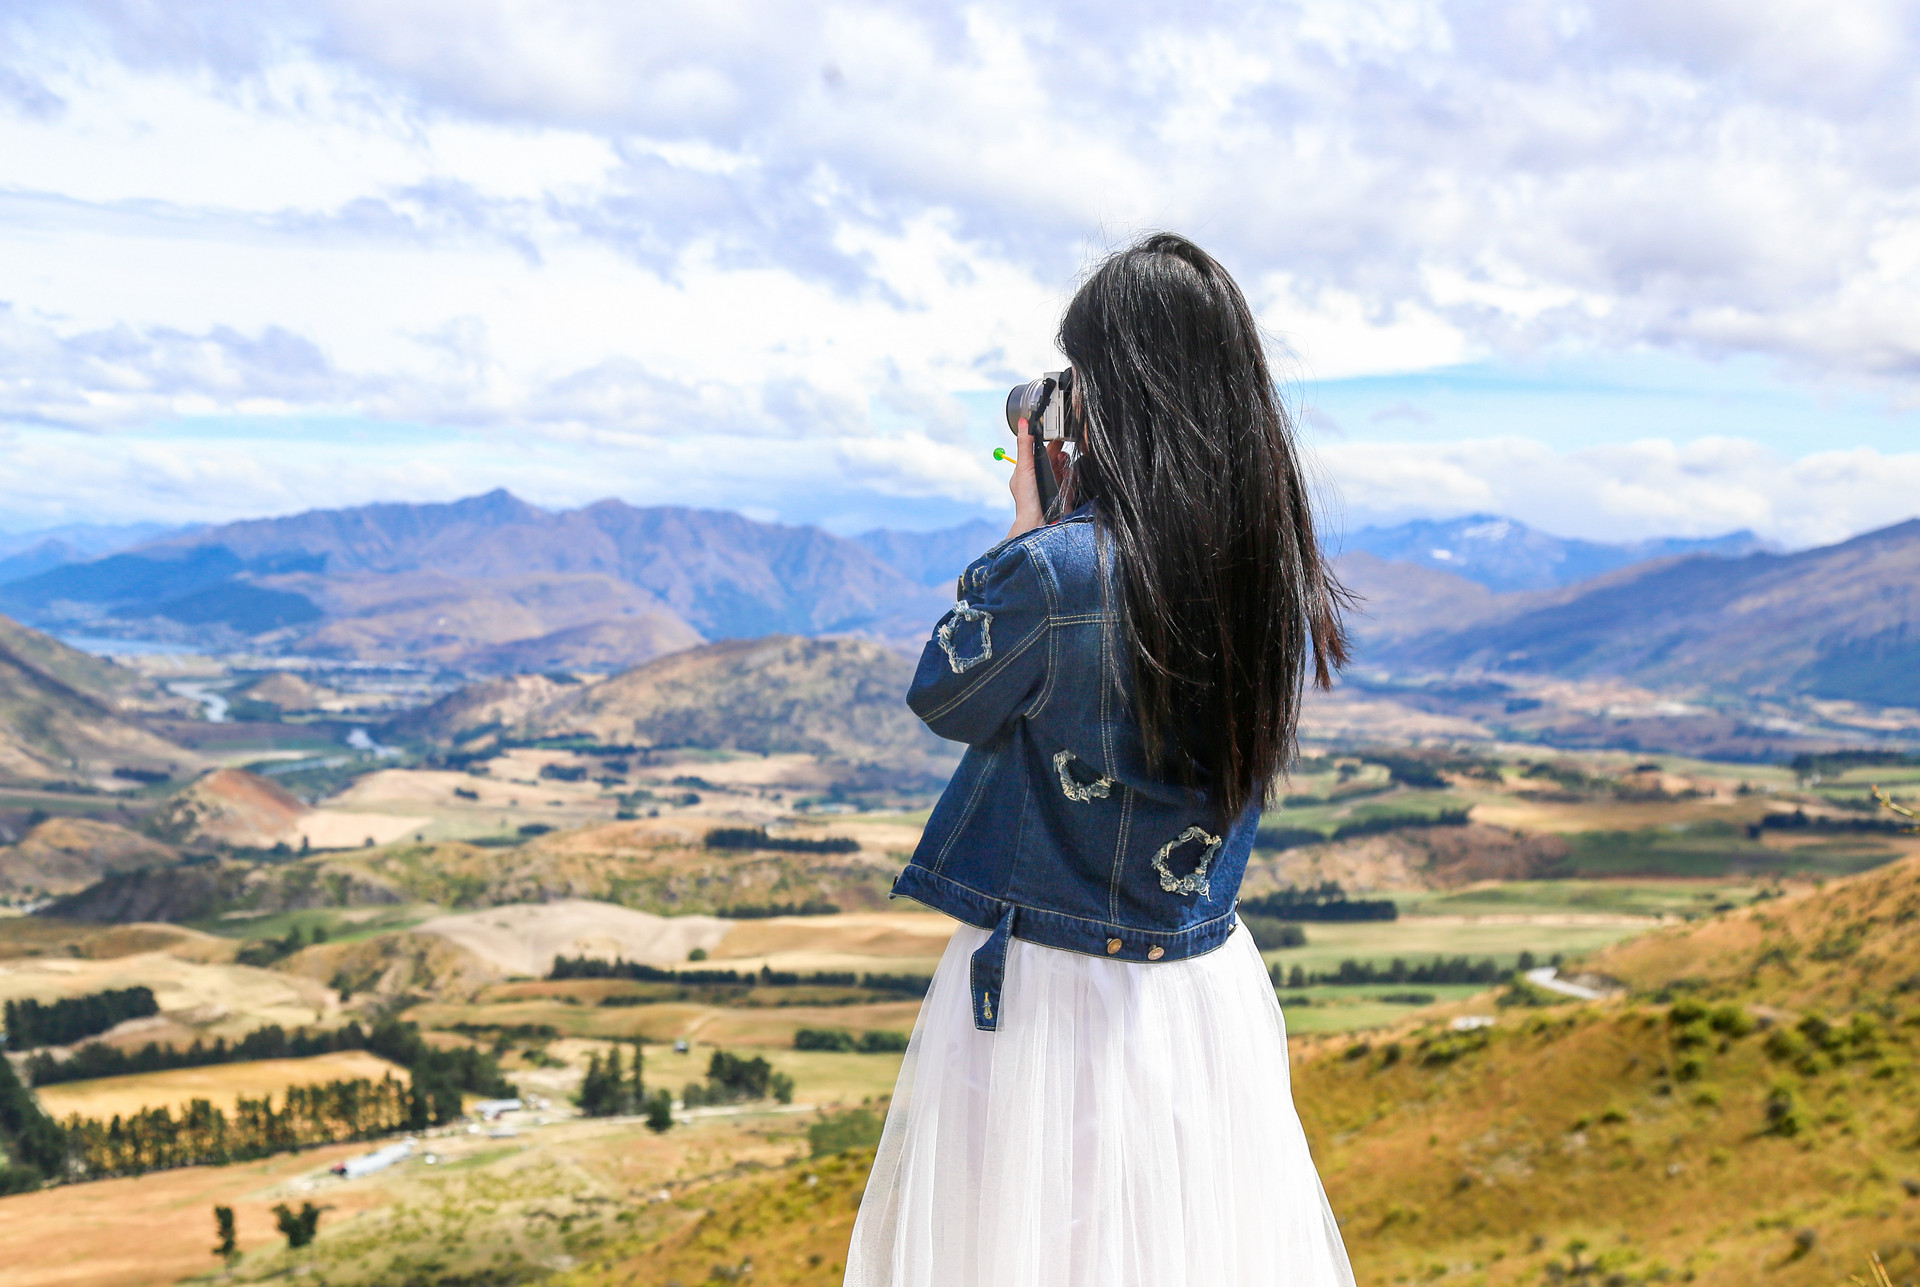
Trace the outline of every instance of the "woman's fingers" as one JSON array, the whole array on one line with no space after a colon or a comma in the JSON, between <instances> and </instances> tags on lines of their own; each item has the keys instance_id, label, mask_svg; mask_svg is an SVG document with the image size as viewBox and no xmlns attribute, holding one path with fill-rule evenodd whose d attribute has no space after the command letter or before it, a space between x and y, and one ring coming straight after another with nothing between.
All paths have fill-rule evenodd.
<instances>
[{"instance_id":1,"label":"woman's fingers","mask_svg":"<svg viewBox=\"0 0 1920 1287\"><path fill-rule=\"evenodd\" d=\"M1009 539L1042 525L1044 521L1034 470L1033 441L1024 421L1016 437L1018 453L1015 468L1009 482L1009 489L1015 505L1015 517L1008 533Z\"/></svg>"}]
</instances>

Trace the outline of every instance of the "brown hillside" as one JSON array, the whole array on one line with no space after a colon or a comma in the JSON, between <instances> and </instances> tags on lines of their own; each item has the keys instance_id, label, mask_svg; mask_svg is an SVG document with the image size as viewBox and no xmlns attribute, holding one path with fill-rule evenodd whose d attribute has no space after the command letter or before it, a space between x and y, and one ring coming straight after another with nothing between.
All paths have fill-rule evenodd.
<instances>
[{"instance_id":1,"label":"brown hillside","mask_svg":"<svg viewBox=\"0 0 1920 1287\"><path fill-rule=\"evenodd\" d=\"M1830 884L1815 892L1798 891L1696 924L1666 929L1621 944L1594 958L1593 967L1644 989L1678 981L1705 997L1755 997L1772 1005L1829 1010L1856 1009L1866 997L1901 997L1920 989L1920 859L1918 855Z\"/></svg>"},{"instance_id":2,"label":"brown hillside","mask_svg":"<svg viewBox=\"0 0 1920 1287\"><path fill-rule=\"evenodd\" d=\"M1491 1027L1455 1031L1443 1017L1361 1037L1295 1039L1290 1084L1276 1069L1272 1091L1294 1096L1360 1283L1504 1287L1639 1287L1670 1282L1712 1287L1835 1287L1879 1254L1899 1285L1920 1280L1920 1084L1909 1074L1920 1051L1920 1011L1909 983L1920 971L1920 858L1609 950L1597 963L1649 990L1636 999L1593 1005L1497 1005L1494 995L1451 1009L1494 1020ZM850 1174L808 1160L698 1190L695 1220L679 1230L651 1230L597 1253L563 1280L572 1283L696 1281L713 1266L773 1282L837 1282L867 1158L848 1155Z\"/></svg>"},{"instance_id":3,"label":"brown hillside","mask_svg":"<svg viewBox=\"0 0 1920 1287\"><path fill-rule=\"evenodd\" d=\"M392 846L354 862L355 868L413 900L463 908L575 898L602 900L661 914L710 912L736 904L830 902L849 910L880 908L903 859L885 851L816 855L705 849L700 838L710 820L700 819L691 831L660 820L617 823L560 833L514 847L492 848L453 843Z\"/></svg>"},{"instance_id":4,"label":"brown hillside","mask_svg":"<svg viewBox=\"0 0 1920 1287\"><path fill-rule=\"evenodd\" d=\"M365 573L343 578L308 574L274 579L278 587L303 592L325 607L330 619L316 627L305 646L341 654L425 659L472 668L497 668L487 661L499 649L523 645L561 655L570 632L587 631L584 641L591 644L596 626L625 639L632 664L670 648L700 642L700 635L646 590L600 573L550 573L536 576L461 578L435 570L386 575ZM573 669L582 663L562 655L552 668Z\"/></svg>"},{"instance_id":5,"label":"brown hillside","mask_svg":"<svg viewBox=\"0 0 1920 1287\"><path fill-rule=\"evenodd\" d=\"M274 707L283 712L310 711L321 709L326 702L339 697L335 691L312 683L297 675L286 672L276 672L252 682L236 691L235 696Z\"/></svg>"},{"instance_id":6,"label":"brown hillside","mask_svg":"<svg viewBox=\"0 0 1920 1287\"><path fill-rule=\"evenodd\" d=\"M570 627L540 637L491 646L468 655L465 663L476 670L509 673L576 670L590 672L617 672L706 642L699 633L674 614L654 612Z\"/></svg>"},{"instance_id":7,"label":"brown hillside","mask_svg":"<svg viewBox=\"0 0 1920 1287\"><path fill-rule=\"evenodd\" d=\"M476 740L500 730L521 728L566 687L545 675L529 674L481 681L464 687L423 708L401 717L389 727L394 736L415 737L455 744Z\"/></svg>"},{"instance_id":8,"label":"brown hillside","mask_svg":"<svg viewBox=\"0 0 1920 1287\"><path fill-rule=\"evenodd\" d=\"M154 834L174 843L209 842L244 848L265 848L291 839L298 819L311 810L305 804L270 780L238 769L219 769L197 780L164 802L153 814L148 825Z\"/></svg>"},{"instance_id":9,"label":"brown hillside","mask_svg":"<svg viewBox=\"0 0 1920 1287\"><path fill-rule=\"evenodd\" d=\"M53 781L78 782L124 788L128 781L113 777L117 768L149 773L191 773L203 764L199 757L140 726L139 715L176 706L131 671L73 649L0 616L0 782L37 783Z\"/></svg>"},{"instance_id":10,"label":"brown hillside","mask_svg":"<svg viewBox=\"0 0 1920 1287\"><path fill-rule=\"evenodd\" d=\"M178 853L167 845L114 824L81 818L53 817L41 822L16 844L0 848L0 894L60 895L75 892L110 874L170 864L178 860Z\"/></svg>"},{"instance_id":11,"label":"brown hillside","mask_svg":"<svg viewBox=\"0 0 1920 1287\"><path fill-rule=\"evenodd\" d=\"M78 921L103 922L184 921L205 920L233 910L272 912L330 907L390 906L407 900L392 884L360 867L317 858L255 864L222 860L107 875L87 888L58 900L47 914Z\"/></svg>"},{"instance_id":12,"label":"brown hillside","mask_svg":"<svg viewBox=\"0 0 1920 1287\"><path fill-rule=\"evenodd\" d=\"M599 683L563 693L527 720L527 732L547 736L585 734L607 743L655 746L692 746L766 753L803 752L849 762L906 767L952 751L923 727L903 703L913 664L886 648L862 640L774 636L756 640L730 640L666 657Z\"/></svg>"}]
</instances>

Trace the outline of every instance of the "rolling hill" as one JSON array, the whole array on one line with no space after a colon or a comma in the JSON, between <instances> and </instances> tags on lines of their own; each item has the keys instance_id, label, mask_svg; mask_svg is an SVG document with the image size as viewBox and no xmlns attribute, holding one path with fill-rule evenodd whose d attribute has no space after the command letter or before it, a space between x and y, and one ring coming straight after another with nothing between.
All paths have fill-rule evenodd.
<instances>
[{"instance_id":1,"label":"rolling hill","mask_svg":"<svg viewBox=\"0 0 1920 1287\"><path fill-rule=\"evenodd\" d=\"M501 736L518 740L583 736L602 744L810 754L840 763L877 766L901 772L947 772L955 749L929 733L903 703L913 664L888 648L858 639L813 639L778 635L756 640L728 640L664 657L610 678L586 684L563 684L539 675L474 683L393 724L392 734L471 748Z\"/></svg>"},{"instance_id":2,"label":"rolling hill","mask_svg":"<svg viewBox=\"0 0 1920 1287\"><path fill-rule=\"evenodd\" d=\"M134 672L79 651L0 616L0 780L21 783L71 782L124 788L142 775L175 776L201 768L199 757L149 731L138 722L142 715L175 712L185 704L160 691Z\"/></svg>"},{"instance_id":3,"label":"rolling hill","mask_svg":"<svg viewBox=\"0 0 1920 1287\"><path fill-rule=\"evenodd\" d=\"M0 847L0 896L44 896L76 893L105 877L178 862L178 852L148 836L111 823L85 818L51 817L37 824L15 844Z\"/></svg>"},{"instance_id":4,"label":"rolling hill","mask_svg":"<svg viewBox=\"0 0 1920 1287\"><path fill-rule=\"evenodd\" d=\"M1385 663L1404 670L1538 673L1570 678L1619 677L1657 689L1742 694L1795 694L1889 705L1920 705L1920 519L1828 546L1789 554L1754 553L1735 559L1697 557L1638 565L1537 600L1523 600L1462 628L1419 634L1379 650Z\"/></svg>"}]
</instances>

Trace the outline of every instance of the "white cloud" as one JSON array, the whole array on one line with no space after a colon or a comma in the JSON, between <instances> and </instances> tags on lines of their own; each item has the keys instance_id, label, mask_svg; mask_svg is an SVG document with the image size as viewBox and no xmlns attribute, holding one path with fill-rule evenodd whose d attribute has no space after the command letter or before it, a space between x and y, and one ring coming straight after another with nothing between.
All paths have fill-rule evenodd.
<instances>
[{"instance_id":1,"label":"white cloud","mask_svg":"<svg viewBox=\"0 0 1920 1287\"><path fill-rule=\"evenodd\" d=\"M1058 307L1089 254L1153 225L1187 230L1230 263L1308 378L1412 370L1553 348L1762 354L1816 378L1905 393L1920 360L1920 157L1915 8L1872 0L1505 0L1308 0L1302 3L896 5L720 0L635 5L615 0L266 0L248 7L194 0L40 0L0 15L1 417L112 433L185 414L346 414L522 434L563 444L661 442L700 432L740 441L816 441L829 454L879 432L872 406L913 417L924 444L868 471L877 486L953 497L991 484L961 451L950 396L1045 365ZM1761 480L1814 466L1768 456L1703 465L1549 452L1535 443L1537 480L1592 499L1584 521L1772 525L1777 535L1833 526ZM1448 457L1445 495L1496 509L1528 447ZM1817 485L1848 515L1888 512L1882 476L1841 470ZM1392 467L1352 472L1353 504L1403 504Z\"/></svg>"},{"instance_id":2,"label":"white cloud","mask_svg":"<svg viewBox=\"0 0 1920 1287\"><path fill-rule=\"evenodd\" d=\"M1505 437L1442 443L1332 443L1318 448L1319 461L1336 488L1346 528L1419 516L1450 517L1474 513L1504 514L1555 534L1612 542L1667 535L1706 536L1744 528L1791 548L1823 544L1920 515L1920 452L1884 453L1866 447L1819 452L1794 460L1748 441L1710 437L1682 445L1662 438L1559 452L1529 438Z\"/></svg>"}]
</instances>

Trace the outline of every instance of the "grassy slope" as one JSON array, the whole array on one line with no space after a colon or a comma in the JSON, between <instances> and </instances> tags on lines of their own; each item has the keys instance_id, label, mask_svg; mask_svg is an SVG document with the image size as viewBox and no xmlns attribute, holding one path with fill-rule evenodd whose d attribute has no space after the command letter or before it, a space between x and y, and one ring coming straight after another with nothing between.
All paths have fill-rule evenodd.
<instances>
[{"instance_id":1,"label":"grassy slope","mask_svg":"<svg viewBox=\"0 0 1920 1287\"><path fill-rule=\"evenodd\" d=\"M1363 1283L1533 1284L1542 1282L1839 1284L1877 1250L1900 1283L1920 1275L1920 1203L1902 1182L1920 1175L1919 1093L1908 1071L1920 1046L1920 1006L1902 985L1920 971L1920 860L1909 860L1810 894L1766 903L1615 946L1595 964L1642 990L1632 1001L1502 1012L1496 1029L1457 1035L1433 1023L1370 1039L1308 1038L1295 1043L1294 1092ZM757 1283L830 1283L852 1224L859 1166L849 1157L832 1176L809 1162L704 1190L694 1224L608 1251L569 1282L685 1283L752 1258ZM1704 1018L1678 1022L1694 1004L1771 1022L1719 1032ZM1822 1042L1798 1035L1801 1019L1816 1012L1849 1036Z\"/></svg>"}]
</instances>

